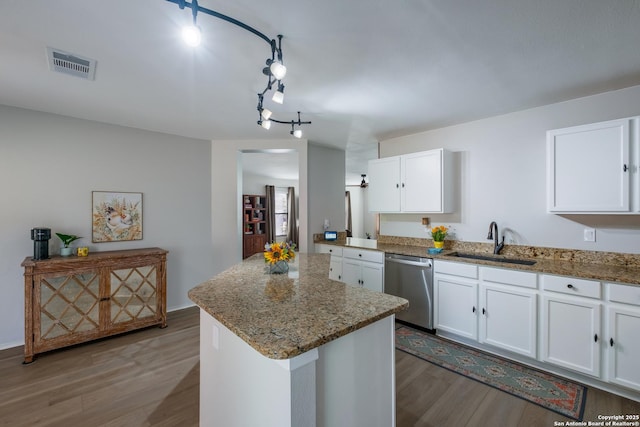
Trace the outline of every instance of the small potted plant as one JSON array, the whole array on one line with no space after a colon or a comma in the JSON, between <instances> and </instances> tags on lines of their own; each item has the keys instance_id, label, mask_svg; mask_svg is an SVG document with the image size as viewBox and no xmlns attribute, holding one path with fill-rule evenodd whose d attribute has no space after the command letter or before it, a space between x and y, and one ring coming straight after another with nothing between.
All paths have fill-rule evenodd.
<instances>
[{"instance_id":1,"label":"small potted plant","mask_svg":"<svg viewBox=\"0 0 640 427\"><path fill-rule=\"evenodd\" d=\"M444 242L446 235L447 237L448 228L443 225L440 226L432 227L431 232L434 243L434 247L440 249L444 246Z\"/></svg>"},{"instance_id":2,"label":"small potted plant","mask_svg":"<svg viewBox=\"0 0 640 427\"><path fill-rule=\"evenodd\" d=\"M61 247L60 252L61 256L70 256L72 253L72 248L68 246L74 241L80 239L81 237L74 235L69 235L60 233L56 233L56 234L61 240L63 244L63 247Z\"/></svg>"}]
</instances>

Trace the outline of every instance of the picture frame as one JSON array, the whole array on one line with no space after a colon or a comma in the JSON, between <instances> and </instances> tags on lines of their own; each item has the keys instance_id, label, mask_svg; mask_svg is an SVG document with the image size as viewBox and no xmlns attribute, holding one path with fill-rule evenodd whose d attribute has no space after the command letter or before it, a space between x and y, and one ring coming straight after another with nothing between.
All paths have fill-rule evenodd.
<instances>
[{"instance_id":1,"label":"picture frame","mask_svg":"<svg viewBox=\"0 0 640 427\"><path fill-rule=\"evenodd\" d=\"M92 191L92 243L142 240L143 234L143 204L142 193L135 192Z\"/></svg>"}]
</instances>

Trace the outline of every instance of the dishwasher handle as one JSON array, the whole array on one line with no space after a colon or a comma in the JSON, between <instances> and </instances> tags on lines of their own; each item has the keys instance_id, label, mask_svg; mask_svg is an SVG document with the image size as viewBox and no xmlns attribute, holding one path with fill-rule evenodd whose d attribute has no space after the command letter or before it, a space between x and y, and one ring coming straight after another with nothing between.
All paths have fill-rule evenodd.
<instances>
[{"instance_id":1,"label":"dishwasher handle","mask_svg":"<svg viewBox=\"0 0 640 427\"><path fill-rule=\"evenodd\" d=\"M399 264L415 266L425 268L431 268L431 262L430 260L420 261L415 261L403 259L387 257L384 262L391 263L395 263Z\"/></svg>"}]
</instances>

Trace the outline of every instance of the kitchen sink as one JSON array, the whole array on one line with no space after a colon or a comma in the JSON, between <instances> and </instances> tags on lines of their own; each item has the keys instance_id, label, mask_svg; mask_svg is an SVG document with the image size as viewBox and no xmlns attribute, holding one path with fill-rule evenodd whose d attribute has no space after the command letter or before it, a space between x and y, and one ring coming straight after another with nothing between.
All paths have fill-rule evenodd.
<instances>
[{"instance_id":1,"label":"kitchen sink","mask_svg":"<svg viewBox=\"0 0 640 427\"><path fill-rule=\"evenodd\" d=\"M529 260L525 260L510 258L506 258L498 256L476 254L466 253L453 252L446 255L448 256L462 258L481 260L503 263L511 264L528 265L535 265L536 261Z\"/></svg>"}]
</instances>

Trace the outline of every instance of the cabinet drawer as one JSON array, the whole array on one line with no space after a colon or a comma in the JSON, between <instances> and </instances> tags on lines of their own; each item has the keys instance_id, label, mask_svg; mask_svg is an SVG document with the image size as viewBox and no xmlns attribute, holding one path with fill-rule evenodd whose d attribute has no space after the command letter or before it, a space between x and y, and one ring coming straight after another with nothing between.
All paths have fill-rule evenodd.
<instances>
[{"instance_id":1,"label":"cabinet drawer","mask_svg":"<svg viewBox=\"0 0 640 427\"><path fill-rule=\"evenodd\" d=\"M359 249L351 248L344 248L342 253L342 257L356 259L382 264L384 261L384 252L363 250Z\"/></svg>"},{"instance_id":2,"label":"cabinet drawer","mask_svg":"<svg viewBox=\"0 0 640 427\"><path fill-rule=\"evenodd\" d=\"M601 295L601 283L596 281L575 278L562 276L542 275L541 278L543 290L558 292L571 295L600 299Z\"/></svg>"},{"instance_id":3,"label":"cabinet drawer","mask_svg":"<svg viewBox=\"0 0 640 427\"><path fill-rule=\"evenodd\" d=\"M329 253L335 256L339 256L339 257L343 256L343 248L342 246L323 244L316 244L316 252L319 253Z\"/></svg>"},{"instance_id":4,"label":"cabinet drawer","mask_svg":"<svg viewBox=\"0 0 640 427\"><path fill-rule=\"evenodd\" d=\"M521 271L506 269L486 267L480 267L480 276L482 280L497 283L501 283L535 289L537 288L537 275L536 273Z\"/></svg>"},{"instance_id":5,"label":"cabinet drawer","mask_svg":"<svg viewBox=\"0 0 640 427\"><path fill-rule=\"evenodd\" d=\"M477 265L472 264L442 261L438 259L434 261L434 272L437 273L446 274L476 279L478 278L478 269Z\"/></svg>"},{"instance_id":6,"label":"cabinet drawer","mask_svg":"<svg viewBox=\"0 0 640 427\"><path fill-rule=\"evenodd\" d=\"M609 301L640 306L640 286L634 286L608 283L609 291Z\"/></svg>"}]
</instances>

